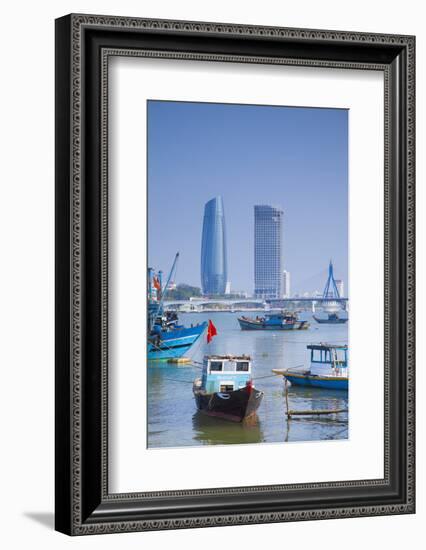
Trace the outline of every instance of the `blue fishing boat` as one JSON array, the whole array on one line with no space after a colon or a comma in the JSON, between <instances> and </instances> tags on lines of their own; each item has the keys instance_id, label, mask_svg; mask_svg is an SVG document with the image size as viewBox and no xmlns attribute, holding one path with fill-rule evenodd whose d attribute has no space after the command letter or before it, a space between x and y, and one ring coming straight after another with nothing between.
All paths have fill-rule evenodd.
<instances>
[{"instance_id":1,"label":"blue fishing boat","mask_svg":"<svg viewBox=\"0 0 426 550\"><path fill-rule=\"evenodd\" d=\"M321 318L314 315L313 316L313 317L317 323L321 324L345 324L348 320L348 318L343 317L343 318L338 316L337 313L329 313L327 317L328 318Z\"/></svg>"},{"instance_id":2,"label":"blue fishing boat","mask_svg":"<svg viewBox=\"0 0 426 550\"><path fill-rule=\"evenodd\" d=\"M162 360L177 359L183 357L199 339L207 328L208 324L204 322L186 327L179 323L177 312L164 311L163 304L172 274L176 267L179 253L177 253L165 286L162 283L162 272L154 273L152 269L148 268L148 360Z\"/></svg>"},{"instance_id":3,"label":"blue fishing boat","mask_svg":"<svg viewBox=\"0 0 426 550\"><path fill-rule=\"evenodd\" d=\"M348 358L348 345L336 345L323 343L307 345L307 348L310 352L310 365L309 369L298 367L286 369L273 369L272 372L283 377L293 385L305 386L319 388L337 390L348 390L349 375Z\"/></svg>"},{"instance_id":4,"label":"blue fishing boat","mask_svg":"<svg viewBox=\"0 0 426 550\"><path fill-rule=\"evenodd\" d=\"M208 323L204 322L194 326L186 327L179 325L170 325L165 328L161 325L156 324L148 338L148 360L166 360L180 358L187 352L188 352L195 343L202 335L205 331Z\"/></svg>"},{"instance_id":5,"label":"blue fishing boat","mask_svg":"<svg viewBox=\"0 0 426 550\"><path fill-rule=\"evenodd\" d=\"M265 316L253 318L243 316L237 319L242 330L271 330L275 331L292 330L303 330L309 328L309 322L299 320L294 312L289 312L281 311L279 312L275 312L267 313Z\"/></svg>"},{"instance_id":6,"label":"blue fishing boat","mask_svg":"<svg viewBox=\"0 0 426 550\"><path fill-rule=\"evenodd\" d=\"M263 398L263 392L255 388L253 382L251 357L244 355L239 356L227 355L213 355L204 357L202 377L195 380L193 386L193 392L197 408L200 412L209 416L217 417L236 422L240 422L254 416Z\"/></svg>"}]
</instances>

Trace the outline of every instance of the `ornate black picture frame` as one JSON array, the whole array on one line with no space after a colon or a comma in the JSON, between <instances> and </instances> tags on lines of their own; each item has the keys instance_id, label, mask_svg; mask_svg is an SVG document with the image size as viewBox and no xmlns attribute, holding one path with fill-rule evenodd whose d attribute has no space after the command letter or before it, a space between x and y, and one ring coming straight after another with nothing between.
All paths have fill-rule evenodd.
<instances>
[{"instance_id":1,"label":"ornate black picture frame","mask_svg":"<svg viewBox=\"0 0 426 550\"><path fill-rule=\"evenodd\" d=\"M253 26L86 15L69 15L56 20L56 529L67 534L75 535L227 525L414 513L414 220L415 118L415 37L407 36ZM107 447L108 440L107 267L108 190L107 143L108 101L107 90L108 58L114 55L291 65L383 71L385 86L384 200L385 214L385 382L384 479L377 480L156 492L152 493L110 494L108 490Z\"/></svg>"}]
</instances>

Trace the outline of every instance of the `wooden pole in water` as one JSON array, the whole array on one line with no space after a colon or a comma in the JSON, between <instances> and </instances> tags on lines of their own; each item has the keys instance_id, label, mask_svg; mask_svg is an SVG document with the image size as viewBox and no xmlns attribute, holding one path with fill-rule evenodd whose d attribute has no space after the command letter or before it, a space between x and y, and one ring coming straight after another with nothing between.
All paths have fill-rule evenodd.
<instances>
[{"instance_id":1,"label":"wooden pole in water","mask_svg":"<svg viewBox=\"0 0 426 550\"><path fill-rule=\"evenodd\" d=\"M315 415L317 416L322 415L343 413L347 413L349 409L328 409L306 410L290 410L288 400L288 381L285 377L285 393L286 415L289 420L293 416L298 416Z\"/></svg>"},{"instance_id":2,"label":"wooden pole in water","mask_svg":"<svg viewBox=\"0 0 426 550\"><path fill-rule=\"evenodd\" d=\"M348 412L348 409L325 409L323 410L299 410L301 411L292 410L287 412L288 417L295 415L317 415L334 414Z\"/></svg>"},{"instance_id":3,"label":"wooden pole in water","mask_svg":"<svg viewBox=\"0 0 426 550\"><path fill-rule=\"evenodd\" d=\"M285 379L285 395L286 409L286 413L288 418L291 418L291 416L288 403L288 381L286 377Z\"/></svg>"}]
</instances>

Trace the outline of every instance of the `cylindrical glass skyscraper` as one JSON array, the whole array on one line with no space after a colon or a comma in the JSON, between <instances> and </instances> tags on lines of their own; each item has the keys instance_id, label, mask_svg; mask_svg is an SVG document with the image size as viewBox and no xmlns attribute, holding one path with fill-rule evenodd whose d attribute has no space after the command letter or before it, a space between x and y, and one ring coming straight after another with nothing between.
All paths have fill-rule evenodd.
<instances>
[{"instance_id":1,"label":"cylindrical glass skyscraper","mask_svg":"<svg viewBox=\"0 0 426 550\"><path fill-rule=\"evenodd\" d=\"M227 260L226 237L224 209L222 197L219 196L207 202L205 206L204 213L201 252L201 281L203 294L208 295L225 293L227 280Z\"/></svg>"}]
</instances>

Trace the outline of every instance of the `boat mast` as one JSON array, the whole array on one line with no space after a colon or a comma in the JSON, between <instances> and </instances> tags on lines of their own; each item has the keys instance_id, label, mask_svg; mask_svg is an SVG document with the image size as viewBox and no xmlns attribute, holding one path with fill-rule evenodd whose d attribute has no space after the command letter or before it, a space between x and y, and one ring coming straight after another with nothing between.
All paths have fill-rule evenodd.
<instances>
[{"instance_id":1,"label":"boat mast","mask_svg":"<svg viewBox=\"0 0 426 550\"><path fill-rule=\"evenodd\" d=\"M151 302L152 298L152 273L153 269L149 267L148 268L148 301Z\"/></svg>"},{"instance_id":2,"label":"boat mast","mask_svg":"<svg viewBox=\"0 0 426 550\"><path fill-rule=\"evenodd\" d=\"M155 314L153 318L155 319L157 316L162 307L163 302L168 290L169 285L171 278L176 266L179 256L179 252L177 252L175 258L168 276L167 281L165 287L161 287L161 298L158 304L158 306Z\"/></svg>"}]
</instances>

